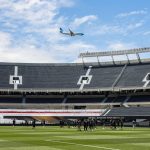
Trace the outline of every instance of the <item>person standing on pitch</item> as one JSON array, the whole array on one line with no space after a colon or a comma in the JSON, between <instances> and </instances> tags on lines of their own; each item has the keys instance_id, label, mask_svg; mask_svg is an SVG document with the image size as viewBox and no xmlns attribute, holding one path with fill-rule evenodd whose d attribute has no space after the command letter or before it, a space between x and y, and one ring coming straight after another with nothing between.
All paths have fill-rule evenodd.
<instances>
[{"instance_id":1,"label":"person standing on pitch","mask_svg":"<svg viewBox=\"0 0 150 150\"><path fill-rule=\"evenodd\" d=\"M136 121L134 120L133 119L132 124L133 130L136 126Z\"/></svg>"},{"instance_id":2,"label":"person standing on pitch","mask_svg":"<svg viewBox=\"0 0 150 150\"><path fill-rule=\"evenodd\" d=\"M36 125L36 123L35 118L32 122L32 129L34 129Z\"/></svg>"},{"instance_id":3,"label":"person standing on pitch","mask_svg":"<svg viewBox=\"0 0 150 150\"><path fill-rule=\"evenodd\" d=\"M16 124L16 120L14 118L13 120L13 126L17 125Z\"/></svg>"}]
</instances>

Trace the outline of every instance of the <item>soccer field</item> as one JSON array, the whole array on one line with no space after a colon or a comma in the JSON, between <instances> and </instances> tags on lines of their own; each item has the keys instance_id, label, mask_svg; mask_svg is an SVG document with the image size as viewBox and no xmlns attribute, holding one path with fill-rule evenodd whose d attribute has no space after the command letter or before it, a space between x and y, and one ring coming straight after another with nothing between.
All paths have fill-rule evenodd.
<instances>
[{"instance_id":1,"label":"soccer field","mask_svg":"<svg viewBox=\"0 0 150 150\"><path fill-rule=\"evenodd\" d=\"M122 130L112 130L109 128L104 129L100 128L98 128L94 131L90 132L79 131L78 132L76 128L72 128L68 129L67 127L63 128L55 127L35 127L37 128L33 129L30 127L0 127L0 150L150 150L150 129L148 128L138 128L134 129L130 128L125 128Z\"/></svg>"}]
</instances>

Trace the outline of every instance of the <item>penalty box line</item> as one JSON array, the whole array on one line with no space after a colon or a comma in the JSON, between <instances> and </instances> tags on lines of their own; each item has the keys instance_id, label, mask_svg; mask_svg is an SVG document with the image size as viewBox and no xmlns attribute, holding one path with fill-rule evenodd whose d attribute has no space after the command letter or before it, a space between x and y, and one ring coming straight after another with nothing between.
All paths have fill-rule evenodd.
<instances>
[{"instance_id":1,"label":"penalty box line","mask_svg":"<svg viewBox=\"0 0 150 150\"><path fill-rule=\"evenodd\" d=\"M112 148L104 147L91 145L79 144L78 143L66 142L55 140L46 140L46 141L60 143L67 144L80 146L87 147L95 148L99 149L112 150L119 150L121 149L116 149Z\"/></svg>"}]
</instances>

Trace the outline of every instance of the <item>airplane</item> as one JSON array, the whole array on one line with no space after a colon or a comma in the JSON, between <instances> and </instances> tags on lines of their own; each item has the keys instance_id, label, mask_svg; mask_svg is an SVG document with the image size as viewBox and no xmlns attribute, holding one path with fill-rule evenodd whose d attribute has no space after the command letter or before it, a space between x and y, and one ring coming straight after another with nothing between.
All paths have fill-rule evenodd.
<instances>
[{"instance_id":1,"label":"airplane","mask_svg":"<svg viewBox=\"0 0 150 150\"><path fill-rule=\"evenodd\" d=\"M60 33L63 34L71 36L77 36L75 35L83 36L85 34L81 33L75 33L69 29L69 32L67 33L63 32L63 30L64 29L60 28Z\"/></svg>"}]
</instances>

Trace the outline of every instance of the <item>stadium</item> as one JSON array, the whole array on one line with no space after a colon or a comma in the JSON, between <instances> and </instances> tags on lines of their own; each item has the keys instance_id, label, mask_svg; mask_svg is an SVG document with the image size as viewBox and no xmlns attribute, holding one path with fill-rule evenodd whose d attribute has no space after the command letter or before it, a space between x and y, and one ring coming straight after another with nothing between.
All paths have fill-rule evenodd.
<instances>
[{"instance_id":1,"label":"stadium","mask_svg":"<svg viewBox=\"0 0 150 150\"><path fill-rule=\"evenodd\" d=\"M150 114L149 85L150 79L149 74L150 76L149 70L150 64L148 60L141 60L138 53L148 53L150 50L149 48L139 48L141 49L136 49L120 51L114 51L94 53L81 53L79 57L89 57L93 57L112 56L112 58L116 55L125 55L134 54L138 55L137 60L131 60L116 62L115 61L102 63L100 61L93 63L85 63L85 62L77 64L52 64L8 63L0 63L0 79L1 77L0 86L0 93L1 91L0 101L1 113L7 117L16 116L21 117L35 117L40 119L45 116L48 120L60 117L107 117L124 117L138 119L145 119L149 120Z\"/></svg>"},{"instance_id":2,"label":"stadium","mask_svg":"<svg viewBox=\"0 0 150 150\"><path fill-rule=\"evenodd\" d=\"M141 127L149 127L150 115L149 83L150 79L149 75L150 61L147 59L140 59L140 53L150 53L150 48L140 48L138 49L115 51L87 53L82 53L78 56L82 59L82 63L69 63L61 64L57 63L53 64L27 63L0 63L0 104L1 126L13 126L13 130L8 127L1 127L1 139L2 149L8 149L7 140L10 142L10 146L16 148L14 142L8 140L8 136L13 135L11 138L21 145L20 149L53 149L53 147L61 148L65 145L68 150L78 147L82 147L85 149L109 149L113 150L128 149L128 147L122 147L126 142L130 145L131 149L136 149L143 148L142 142L140 146L136 144L131 145L129 141L129 137L137 141L135 143L141 142L140 136L144 137L147 144L148 140L148 128L138 128ZM88 123L89 129L83 130L84 122L86 120L92 120L96 121L96 126L101 130L91 129ZM128 59L125 61L114 61L114 56L122 55L127 57L131 54L137 55L137 59L132 60ZM97 57L97 62L87 63L84 60L85 57ZM86 134L81 135L76 131L90 131L88 134L90 144L87 144ZM110 56L113 60L110 62L101 62L101 57L105 56ZM116 138L118 141L120 137L120 145L116 144ZM139 135L139 137L133 136L130 135L135 133ZM20 144L20 139L27 142L23 142L24 144ZM123 126L128 126L127 129L122 130ZM40 127L34 130L36 124ZM100 139L104 139L99 144L98 140ZM121 128L120 126L120 121L123 121ZM49 134L52 134L51 139L49 139ZM49 126L41 129L41 126ZM71 137L71 140L63 140ZM109 142L109 146L105 143ZM33 125L33 128L28 127ZM48 127L52 125L55 127ZM79 138L78 141L75 137ZM39 144L36 143L40 140ZM115 122L115 125L111 122ZM81 121L79 125L79 120Z\"/></svg>"},{"instance_id":3,"label":"stadium","mask_svg":"<svg viewBox=\"0 0 150 150\"><path fill-rule=\"evenodd\" d=\"M1 125L5 125L21 126L10 131L10 128L2 127L0 131L4 132L1 137L5 136L5 132L12 134L16 134L18 143L18 138L26 141L21 147L25 144L25 149L32 149L32 146L27 146L33 139L24 136L24 134L33 135L39 134L43 138L48 131L51 135L54 131L59 134L47 139L44 138L44 144L49 143L47 147L37 146L37 141L33 142L36 146L34 146L35 149L40 148L49 149L49 144L53 144L54 147L65 145L67 145L66 149L72 149L74 144L75 147L82 147L86 149L109 149L113 150L122 149L122 145L117 145L111 142L119 138L124 138L128 141L131 132L133 134L140 131L143 133L137 136L144 136L146 143L148 139L147 129L138 129L138 127L149 127L150 123L150 105L149 92L150 72L149 74L150 62L148 59L140 59L140 53L150 53L150 48L141 48L137 49L114 51L88 53L82 53L78 56L82 59L82 63L73 63L75 64L65 63L44 64L36 63L0 63L0 103ZM107 129L108 135L102 131L95 131L88 136L89 140L93 139L95 142L101 137L95 134L103 134L103 138L107 138L105 140L111 139L110 146L107 145L104 141L98 146L91 144L76 142L76 140L86 139L84 134L80 137L75 133L77 129L71 128L72 127L77 126L78 130L81 131L83 121L88 119L97 121L96 126L99 126L104 129L108 127L112 127L112 130L116 130L113 134L117 134L116 126L117 121L123 120L125 126L134 127L139 126L133 131L129 128L125 129L117 136L111 135L111 129ZM47 128L41 129L42 128L36 129L36 134L32 129L26 128L34 123L34 129L35 127L36 121L38 126L43 126L42 122L46 125L55 125L51 130ZM76 135L79 138L69 141L60 139L56 140L57 136L63 136L63 134L67 134L64 138ZM84 58L87 57L96 57L98 62L85 63ZM113 57L122 55L127 57L127 61L115 61ZM105 56L111 57L113 61L103 62L99 61ZM6 140L0 140L3 145L3 149L9 148L5 145L8 139ZM136 55L137 59L132 60L128 59L130 54ZM81 124L74 125L75 120L80 120ZM131 149L138 149L136 145L130 145ZM110 122L115 120L115 126ZM13 142L9 144L16 148ZM118 128L122 129L119 121ZM68 129L64 129L65 125L69 127ZM128 134L125 138L124 133ZM56 126L60 125L60 129ZM22 134L21 138L18 134ZM123 149L128 149L128 146ZM136 140L137 143L140 140Z\"/></svg>"}]
</instances>

